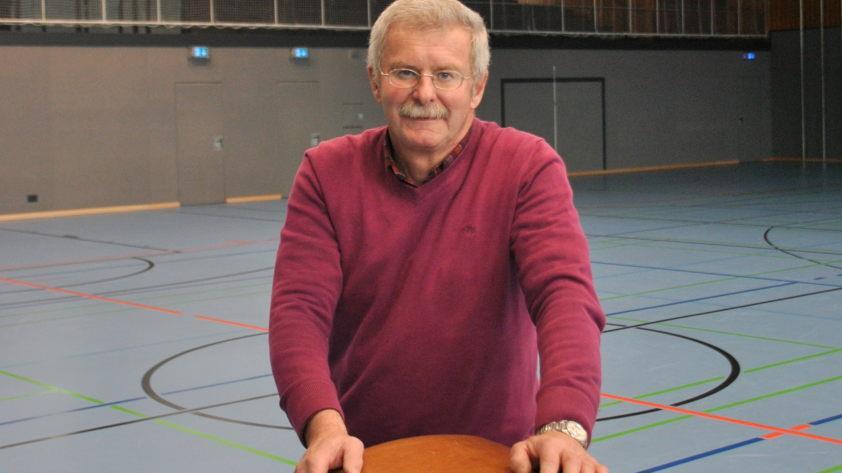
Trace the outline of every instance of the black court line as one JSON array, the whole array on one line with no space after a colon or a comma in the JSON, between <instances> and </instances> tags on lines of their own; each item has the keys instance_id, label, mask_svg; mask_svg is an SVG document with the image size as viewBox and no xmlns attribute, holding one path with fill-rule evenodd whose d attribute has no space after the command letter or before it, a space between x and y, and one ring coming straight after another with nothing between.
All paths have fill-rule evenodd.
<instances>
[{"instance_id":1,"label":"black court line","mask_svg":"<svg viewBox=\"0 0 842 473\"><path fill-rule=\"evenodd\" d=\"M50 436L42 437L4 445L0 445L0 450L69 437L86 433L100 431L108 429L171 417L203 410L221 407L273 397L278 397L277 393L261 395L248 398L214 404L192 409L182 410L175 412L146 417L110 424ZM287 430L292 430L292 427L288 427Z\"/></svg>"},{"instance_id":2,"label":"black court line","mask_svg":"<svg viewBox=\"0 0 842 473\"><path fill-rule=\"evenodd\" d=\"M715 351L726 359L729 364L729 374L724 380L712 388L702 393L692 397L669 404L671 406L678 406L685 405L715 395L730 386L739 376L741 372L741 368L739 362L732 354L720 347L698 339L683 335L671 332L648 328L636 327L638 330L658 333L680 338L700 344ZM657 412L663 410L658 408L654 408L606 417L598 418L596 422L602 422L625 418ZM624 328L628 327L621 324L613 323L608 323L608 325L617 326Z\"/></svg>"},{"instance_id":3,"label":"black court line","mask_svg":"<svg viewBox=\"0 0 842 473\"><path fill-rule=\"evenodd\" d=\"M125 279L145 273L149 271L155 267L155 263L150 260L139 257L134 257L130 259L141 261L147 265L145 267L132 273L98 280L62 285L63 288L68 288L98 284L106 282L112 282ZM0 296L11 294L43 291L43 289L31 288L25 289L17 289L9 291L0 292ZM37 277L49 276L51 274L39 274ZM101 269L104 270L114 269L114 267ZM84 271L75 271L77 273ZM1 308L4 304L0 304Z\"/></svg>"},{"instance_id":4,"label":"black court line","mask_svg":"<svg viewBox=\"0 0 842 473\"><path fill-rule=\"evenodd\" d=\"M726 312L739 309L753 307L778 302L797 299L805 297L830 293L838 291L842 291L842 287L833 288L817 291L779 298L766 300L752 303L718 309L668 318L606 330L602 333L611 333L625 330L632 329L678 320Z\"/></svg>"},{"instance_id":5,"label":"black court line","mask_svg":"<svg viewBox=\"0 0 842 473\"><path fill-rule=\"evenodd\" d=\"M144 375L141 382L143 391L153 400L170 408L181 411L190 411L195 415L206 418L225 422L250 426L277 429L288 429L288 427L271 424L259 423L208 414L201 412L197 412L197 409L188 409L164 398L153 388L151 380L156 371L165 365L182 356L204 349L229 342L261 336L267 335L267 333L258 333L256 334L250 334L217 341L191 348L171 356L159 362L149 369Z\"/></svg>"},{"instance_id":6,"label":"black court line","mask_svg":"<svg viewBox=\"0 0 842 473\"><path fill-rule=\"evenodd\" d=\"M779 246L772 242L769 236L771 232L777 226L772 226L767 228L763 235L763 238L766 243L777 251L801 260L810 262L819 265L835 269L842 270L842 266L838 266L825 262L824 262L794 253L796 250L800 253L807 253L797 249L786 249Z\"/></svg>"},{"instance_id":7,"label":"black court line","mask_svg":"<svg viewBox=\"0 0 842 473\"><path fill-rule=\"evenodd\" d=\"M586 233L588 238L609 238L622 239L663 243L669 243L719 247L749 249L765 251L777 251L767 246L731 243L704 242L689 240L680 240L667 238L639 237L624 235L617 235L590 233ZM821 250L791 249L791 251L797 251L801 253L805 253L834 256L838 256L842 257L842 253Z\"/></svg>"},{"instance_id":8,"label":"black court line","mask_svg":"<svg viewBox=\"0 0 842 473\"><path fill-rule=\"evenodd\" d=\"M0 231L24 234L75 241L79 241L93 243L140 249L168 252L173 250L144 245L137 245L112 241L91 239L68 234L62 235L48 233L29 230L22 230L0 227Z\"/></svg>"}]
</instances>

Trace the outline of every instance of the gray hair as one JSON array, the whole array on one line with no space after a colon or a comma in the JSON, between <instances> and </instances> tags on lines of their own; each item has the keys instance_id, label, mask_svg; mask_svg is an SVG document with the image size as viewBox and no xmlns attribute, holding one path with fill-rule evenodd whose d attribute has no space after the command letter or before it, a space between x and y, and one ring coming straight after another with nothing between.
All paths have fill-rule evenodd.
<instances>
[{"instance_id":1,"label":"gray hair","mask_svg":"<svg viewBox=\"0 0 842 473\"><path fill-rule=\"evenodd\" d=\"M371 29L367 59L367 65L373 69L378 70L387 33L393 25L399 24L410 29L419 30L434 29L453 25L466 27L470 30L472 38L471 47L472 77L480 78L487 74L490 60L490 54L487 31L481 16L457 0L397 0L387 7L379 17Z\"/></svg>"}]
</instances>

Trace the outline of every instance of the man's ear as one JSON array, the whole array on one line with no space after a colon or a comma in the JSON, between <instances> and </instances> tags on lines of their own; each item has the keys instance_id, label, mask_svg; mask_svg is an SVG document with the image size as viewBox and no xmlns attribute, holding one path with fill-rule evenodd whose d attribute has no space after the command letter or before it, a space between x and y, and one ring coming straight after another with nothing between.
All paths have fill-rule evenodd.
<instances>
[{"instance_id":1,"label":"man's ear","mask_svg":"<svg viewBox=\"0 0 842 473\"><path fill-rule=\"evenodd\" d=\"M367 69L369 81L372 93L375 100L379 103L381 100L380 75L375 72L373 68L370 65Z\"/></svg>"},{"instance_id":2,"label":"man's ear","mask_svg":"<svg viewBox=\"0 0 842 473\"><path fill-rule=\"evenodd\" d=\"M488 78L488 71L479 79L474 81L472 92L471 105L472 109L476 109L479 105L483 97Z\"/></svg>"}]
</instances>

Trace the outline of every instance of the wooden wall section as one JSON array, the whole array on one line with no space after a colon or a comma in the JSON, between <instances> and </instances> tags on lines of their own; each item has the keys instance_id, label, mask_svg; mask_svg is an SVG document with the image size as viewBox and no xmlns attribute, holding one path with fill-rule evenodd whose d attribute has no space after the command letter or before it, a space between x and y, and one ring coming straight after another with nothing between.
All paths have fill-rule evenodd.
<instances>
[{"instance_id":1,"label":"wooden wall section","mask_svg":"<svg viewBox=\"0 0 842 473\"><path fill-rule=\"evenodd\" d=\"M799 7L799 0L769 0L769 27L770 31L792 30L799 29L800 16ZM842 0L803 0L805 28L818 28L820 24L820 7L823 2L824 8L824 26L827 28L840 27L840 4Z\"/></svg>"}]
</instances>

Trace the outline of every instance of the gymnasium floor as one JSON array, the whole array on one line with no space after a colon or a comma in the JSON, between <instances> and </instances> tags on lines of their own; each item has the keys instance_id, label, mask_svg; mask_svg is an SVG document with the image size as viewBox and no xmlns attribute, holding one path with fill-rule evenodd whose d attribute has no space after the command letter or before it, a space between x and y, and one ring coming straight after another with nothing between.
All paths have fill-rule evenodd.
<instances>
[{"instance_id":1,"label":"gymnasium floor","mask_svg":"<svg viewBox=\"0 0 842 473\"><path fill-rule=\"evenodd\" d=\"M591 451L615 472L842 472L842 166L755 163L729 167L573 179L576 199L589 238L597 287L609 321L604 338L604 398ZM302 449L279 408L268 362L265 331L274 254L284 211L283 201L234 205L188 207L164 211L0 223L0 473L148 471L252 472L290 472Z\"/></svg>"}]
</instances>

